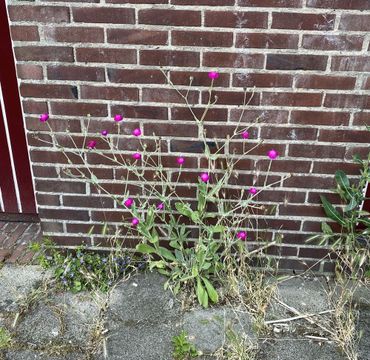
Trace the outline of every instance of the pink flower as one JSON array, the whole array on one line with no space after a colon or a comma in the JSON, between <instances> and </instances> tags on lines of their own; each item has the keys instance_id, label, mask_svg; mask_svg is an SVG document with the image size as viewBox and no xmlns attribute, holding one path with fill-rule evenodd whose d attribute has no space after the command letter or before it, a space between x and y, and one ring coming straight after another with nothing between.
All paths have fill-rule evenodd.
<instances>
[{"instance_id":1,"label":"pink flower","mask_svg":"<svg viewBox=\"0 0 370 360\"><path fill-rule=\"evenodd\" d=\"M237 236L237 238L244 241L245 239L246 241L247 236L247 232L243 231L239 231L241 232L238 232L236 236Z\"/></svg>"},{"instance_id":2,"label":"pink flower","mask_svg":"<svg viewBox=\"0 0 370 360\"><path fill-rule=\"evenodd\" d=\"M123 120L123 116L120 114L116 114L114 117L114 121L119 122Z\"/></svg>"},{"instance_id":3,"label":"pink flower","mask_svg":"<svg viewBox=\"0 0 370 360\"><path fill-rule=\"evenodd\" d=\"M164 204L162 203L158 203L160 204L157 204L156 208L159 210L163 210L164 208Z\"/></svg>"},{"instance_id":4,"label":"pink flower","mask_svg":"<svg viewBox=\"0 0 370 360\"><path fill-rule=\"evenodd\" d=\"M134 200L131 198L129 198L125 200L123 204L128 208L132 208L130 207L134 204Z\"/></svg>"},{"instance_id":5,"label":"pink flower","mask_svg":"<svg viewBox=\"0 0 370 360\"><path fill-rule=\"evenodd\" d=\"M138 128L137 128L133 130L132 134L137 137L141 135L141 130Z\"/></svg>"},{"instance_id":6,"label":"pink flower","mask_svg":"<svg viewBox=\"0 0 370 360\"><path fill-rule=\"evenodd\" d=\"M278 152L275 150L273 149L267 152L269 153L267 154L270 159L273 160L277 158L278 156Z\"/></svg>"},{"instance_id":7,"label":"pink flower","mask_svg":"<svg viewBox=\"0 0 370 360\"><path fill-rule=\"evenodd\" d=\"M243 139L248 139L249 137L249 132L247 131L243 131L245 132L241 132L243 133L241 134Z\"/></svg>"},{"instance_id":8,"label":"pink flower","mask_svg":"<svg viewBox=\"0 0 370 360\"><path fill-rule=\"evenodd\" d=\"M108 135L108 131L107 130L103 130L102 132L101 130L101 135L106 136Z\"/></svg>"},{"instance_id":9,"label":"pink flower","mask_svg":"<svg viewBox=\"0 0 370 360\"><path fill-rule=\"evenodd\" d=\"M257 189L254 187L252 187L249 189L249 193L253 195L255 195L257 193Z\"/></svg>"},{"instance_id":10,"label":"pink flower","mask_svg":"<svg viewBox=\"0 0 370 360\"><path fill-rule=\"evenodd\" d=\"M209 181L209 177L210 178L208 173L202 173L200 176L201 181L206 183L207 182Z\"/></svg>"},{"instance_id":11,"label":"pink flower","mask_svg":"<svg viewBox=\"0 0 370 360\"><path fill-rule=\"evenodd\" d=\"M94 149L96 146L97 142L93 140L89 140L91 141L88 141L87 146L87 148L92 149Z\"/></svg>"},{"instance_id":12,"label":"pink flower","mask_svg":"<svg viewBox=\"0 0 370 360\"><path fill-rule=\"evenodd\" d=\"M46 113L42 114L39 116L40 123L41 122L45 122L49 119L49 115Z\"/></svg>"},{"instance_id":13,"label":"pink flower","mask_svg":"<svg viewBox=\"0 0 370 360\"><path fill-rule=\"evenodd\" d=\"M137 152L133 154L132 153L132 158L136 160L142 159L141 158L141 154Z\"/></svg>"},{"instance_id":14,"label":"pink flower","mask_svg":"<svg viewBox=\"0 0 370 360\"><path fill-rule=\"evenodd\" d=\"M133 218L131 222L132 226L135 227L140 223L138 222L140 222L138 218Z\"/></svg>"},{"instance_id":15,"label":"pink flower","mask_svg":"<svg viewBox=\"0 0 370 360\"><path fill-rule=\"evenodd\" d=\"M183 157L178 157L177 159L177 163L180 165L184 164L185 160L185 158Z\"/></svg>"},{"instance_id":16,"label":"pink flower","mask_svg":"<svg viewBox=\"0 0 370 360\"><path fill-rule=\"evenodd\" d=\"M219 73L215 71L212 71L208 73L208 77L213 80L217 79L219 77Z\"/></svg>"}]
</instances>

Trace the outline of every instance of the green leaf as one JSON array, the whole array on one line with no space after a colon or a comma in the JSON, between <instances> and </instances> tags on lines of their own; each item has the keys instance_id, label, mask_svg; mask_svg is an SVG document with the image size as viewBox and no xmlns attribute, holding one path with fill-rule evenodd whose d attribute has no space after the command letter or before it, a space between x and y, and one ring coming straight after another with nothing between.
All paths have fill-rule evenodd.
<instances>
[{"instance_id":1,"label":"green leaf","mask_svg":"<svg viewBox=\"0 0 370 360\"><path fill-rule=\"evenodd\" d=\"M226 227L222 225L217 225L212 227L211 226L211 230L213 233L217 233L224 232L226 229Z\"/></svg>"},{"instance_id":2,"label":"green leaf","mask_svg":"<svg viewBox=\"0 0 370 360\"><path fill-rule=\"evenodd\" d=\"M197 293L198 302L205 308L209 307L208 306L208 294L206 290L203 287L201 283L201 280L198 276L197 280L196 295Z\"/></svg>"},{"instance_id":3,"label":"green leaf","mask_svg":"<svg viewBox=\"0 0 370 360\"><path fill-rule=\"evenodd\" d=\"M214 287L213 286L209 281L208 279L204 278L202 278L202 279L204 283L209 296L209 297L213 303L217 303L219 298L218 299L218 294Z\"/></svg>"},{"instance_id":4,"label":"green leaf","mask_svg":"<svg viewBox=\"0 0 370 360\"><path fill-rule=\"evenodd\" d=\"M344 212L348 212L354 209L358 206L358 203L354 197L352 196L348 205L344 208Z\"/></svg>"},{"instance_id":5,"label":"green leaf","mask_svg":"<svg viewBox=\"0 0 370 360\"><path fill-rule=\"evenodd\" d=\"M193 211L191 214L191 220L196 223L198 223L200 219L200 215L198 211Z\"/></svg>"},{"instance_id":6,"label":"green leaf","mask_svg":"<svg viewBox=\"0 0 370 360\"><path fill-rule=\"evenodd\" d=\"M91 174L91 182L94 183L98 183L98 178L93 174Z\"/></svg>"},{"instance_id":7,"label":"green leaf","mask_svg":"<svg viewBox=\"0 0 370 360\"><path fill-rule=\"evenodd\" d=\"M323 233L329 235L329 234L333 234L333 232L330 226L330 224L329 226L326 222L322 222L321 227Z\"/></svg>"},{"instance_id":8,"label":"green leaf","mask_svg":"<svg viewBox=\"0 0 370 360\"><path fill-rule=\"evenodd\" d=\"M148 240L152 243L154 243L152 244L158 243L159 239L159 237L157 232L153 227L152 233Z\"/></svg>"},{"instance_id":9,"label":"green leaf","mask_svg":"<svg viewBox=\"0 0 370 360\"><path fill-rule=\"evenodd\" d=\"M146 254L156 253L156 249L153 247L147 244L143 243L136 245L136 250L141 253Z\"/></svg>"},{"instance_id":10,"label":"green leaf","mask_svg":"<svg viewBox=\"0 0 370 360\"><path fill-rule=\"evenodd\" d=\"M343 226L347 225L346 224L344 220L337 210L333 207L331 203L327 200L325 196L320 196L326 215L330 218Z\"/></svg>"},{"instance_id":11,"label":"green leaf","mask_svg":"<svg viewBox=\"0 0 370 360\"><path fill-rule=\"evenodd\" d=\"M346 174L341 170L337 170L335 174L335 179L337 183L342 189L346 189L346 188L350 187L350 183L348 178Z\"/></svg>"},{"instance_id":12,"label":"green leaf","mask_svg":"<svg viewBox=\"0 0 370 360\"><path fill-rule=\"evenodd\" d=\"M176 203L175 204L176 210L181 214L190 218L193 212L191 209L189 204L185 203L178 202Z\"/></svg>"},{"instance_id":13,"label":"green leaf","mask_svg":"<svg viewBox=\"0 0 370 360\"><path fill-rule=\"evenodd\" d=\"M172 261L176 261L176 259L172 252L166 248L162 247L159 247L158 250L158 254L162 257L168 260Z\"/></svg>"},{"instance_id":14,"label":"green leaf","mask_svg":"<svg viewBox=\"0 0 370 360\"><path fill-rule=\"evenodd\" d=\"M173 240L169 242L169 245L173 248L179 250L181 250L180 244L177 242L179 241Z\"/></svg>"}]
</instances>

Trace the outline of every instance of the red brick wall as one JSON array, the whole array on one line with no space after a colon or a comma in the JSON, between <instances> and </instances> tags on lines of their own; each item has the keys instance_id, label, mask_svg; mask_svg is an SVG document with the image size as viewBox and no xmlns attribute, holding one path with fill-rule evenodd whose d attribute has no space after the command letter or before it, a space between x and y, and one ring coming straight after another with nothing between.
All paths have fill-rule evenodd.
<instances>
[{"instance_id":1,"label":"red brick wall","mask_svg":"<svg viewBox=\"0 0 370 360\"><path fill-rule=\"evenodd\" d=\"M195 126L190 115L159 71L160 66L169 71L171 80L181 87L187 85L189 75L194 77L193 101L200 109L207 96L208 71L216 69L222 74L215 84L219 102L206 120L209 133L221 140L227 132L226 123L233 125L240 113L244 87L254 95L242 121L247 125L259 116L261 121L254 128L252 144L263 138L265 143L249 156L240 170L247 186L251 185L253 169L259 169L262 177L266 168L266 149L276 148L281 156L272 165L272 179L281 181L281 188L264 192L258 200L267 204L278 203L276 215L265 216L266 222L259 223L271 233L279 229L284 236L280 250L285 257L281 265L290 268L304 268L301 260L312 266L327 252L304 241L312 232L319 231L324 215L320 207L319 194L328 194L333 186L333 174L339 168L354 176L358 175L358 168L350 162L354 153L365 155L369 149L370 136L364 129L364 124L369 124L370 59L369 54L370 0L94 0L37 0L33 2L12 1L9 6L13 38L39 211L45 234L51 235L62 244L73 245L83 240L95 246L100 240L99 233L102 221L108 219L112 225L118 226L122 215L120 207L109 199L99 197L91 186L79 181L67 179L60 171L67 161L56 149L34 139L34 133L48 140L48 131L38 120L39 113L48 112L61 142L67 144L64 133L67 129L77 135L87 114L91 115L93 130L97 132L109 124L114 113L123 113L126 118L123 128L128 152L136 147L130 135L133 128L139 125L148 141L154 132L165 139L168 166L174 166L170 157L182 153L189 157L188 170L198 173L201 166ZM91 156L88 160L97 167L97 175L120 194L119 171ZM314 270L329 270L329 264L324 262L314 266ZM97 225L91 239L85 234L93 223ZM294 177L282 180L290 172ZM189 192L184 184L184 196ZM104 216L102 207L108 210Z\"/></svg>"}]
</instances>

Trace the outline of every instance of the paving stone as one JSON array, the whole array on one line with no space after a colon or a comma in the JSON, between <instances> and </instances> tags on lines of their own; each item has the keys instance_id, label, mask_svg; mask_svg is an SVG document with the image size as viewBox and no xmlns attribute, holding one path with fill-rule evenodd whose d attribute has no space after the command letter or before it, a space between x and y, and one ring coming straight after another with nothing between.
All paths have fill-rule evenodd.
<instances>
[{"instance_id":1,"label":"paving stone","mask_svg":"<svg viewBox=\"0 0 370 360\"><path fill-rule=\"evenodd\" d=\"M7 351L5 354L5 359L8 360L81 360L84 358L82 353L73 353L65 355L59 356L54 356L39 352L27 350L25 351Z\"/></svg>"},{"instance_id":2,"label":"paving stone","mask_svg":"<svg viewBox=\"0 0 370 360\"><path fill-rule=\"evenodd\" d=\"M267 342L261 344L261 350L258 356L258 360L344 360L346 359L333 344L326 344L321 345L317 343L301 339L290 339L284 338L277 341L267 343Z\"/></svg>"},{"instance_id":3,"label":"paving stone","mask_svg":"<svg viewBox=\"0 0 370 360\"><path fill-rule=\"evenodd\" d=\"M250 315L244 312L233 311L232 309L224 307L225 308L203 309L187 312L184 316L184 322L183 329L187 332L189 339L195 346L199 350L206 354L212 353L222 347L227 339L227 332L231 331L244 339L250 340L252 343L256 342L256 334L254 333L252 328L253 324Z\"/></svg>"},{"instance_id":4,"label":"paving stone","mask_svg":"<svg viewBox=\"0 0 370 360\"><path fill-rule=\"evenodd\" d=\"M26 343L30 343L36 345L45 345L51 343L59 344L61 343L84 346L86 345L98 319L99 313L99 306L93 301L91 297L85 294L80 294L62 293L64 294L54 295L46 301L40 303L28 313L24 317L17 327L17 340Z\"/></svg>"},{"instance_id":5,"label":"paving stone","mask_svg":"<svg viewBox=\"0 0 370 360\"><path fill-rule=\"evenodd\" d=\"M364 307L360 309L360 313L358 325L357 330L361 332L361 337L359 345L359 360L369 360L370 358L370 340L369 342L370 336L370 307L366 308L364 308Z\"/></svg>"},{"instance_id":6,"label":"paving stone","mask_svg":"<svg viewBox=\"0 0 370 360\"><path fill-rule=\"evenodd\" d=\"M45 279L49 276L48 272L43 271L41 267L32 265L26 266L17 266L5 265L0 271L0 312L6 312L17 311L19 303L24 298Z\"/></svg>"}]
</instances>

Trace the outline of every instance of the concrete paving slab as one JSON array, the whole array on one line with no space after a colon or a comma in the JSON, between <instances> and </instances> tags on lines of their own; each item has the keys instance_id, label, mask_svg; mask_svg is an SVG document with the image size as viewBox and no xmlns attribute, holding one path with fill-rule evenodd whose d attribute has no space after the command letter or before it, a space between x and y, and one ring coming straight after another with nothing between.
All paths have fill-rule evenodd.
<instances>
[{"instance_id":1,"label":"concrete paving slab","mask_svg":"<svg viewBox=\"0 0 370 360\"><path fill-rule=\"evenodd\" d=\"M24 350L26 351L9 351L5 353L5 360L80 360L84 359L84 355L80 353L73 353L65 355L59 356L54 356L40 352L33 351L29 350Z\"/></svg>"}]
</instances>

